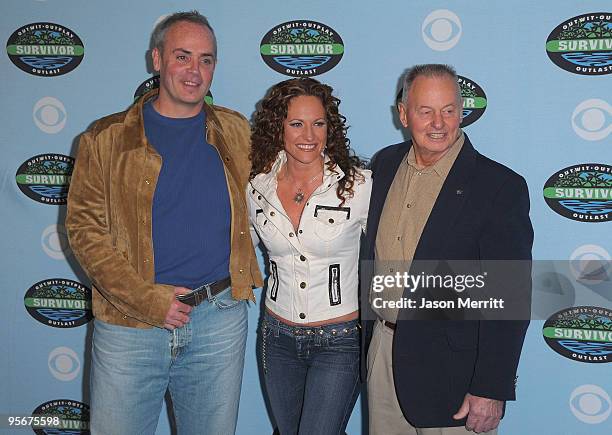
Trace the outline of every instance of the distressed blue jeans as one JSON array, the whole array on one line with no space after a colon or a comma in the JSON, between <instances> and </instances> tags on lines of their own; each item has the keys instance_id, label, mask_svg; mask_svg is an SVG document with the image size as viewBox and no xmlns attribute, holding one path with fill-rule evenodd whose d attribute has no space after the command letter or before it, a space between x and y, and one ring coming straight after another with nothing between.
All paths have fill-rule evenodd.
<instances>
[{"instance_id":1,"label":"distressed blue jeans","mask_svg":"<svg viewBox=\"0 0 612 435\"><path fill-rule=\"evenodd\" d=\"M281 435L332 435L343 434L351 414L359 392L359 373L360 337L357 320L353 321L316 327L298 327L286 325L266 312L261 329L262 336L260 356L265 380L265 384L273 415Z\"/></svg>"},{"instance_id":2,"label":"distressed blue jeans","mask_svg":"<svg viewBox=\"0 0 612 435\"><path fill-rule=\"evenodd\" d=\"M166 391L171 395L178 435L234 434L236 425L243 370L247 328L247 302L232 300L229 288L203 302L192 310L189 323L172 331L159 328L141 329L118 326L95 320L92 347L91 382L91 435L154 434Z\"/></svg>"}]
</instances>

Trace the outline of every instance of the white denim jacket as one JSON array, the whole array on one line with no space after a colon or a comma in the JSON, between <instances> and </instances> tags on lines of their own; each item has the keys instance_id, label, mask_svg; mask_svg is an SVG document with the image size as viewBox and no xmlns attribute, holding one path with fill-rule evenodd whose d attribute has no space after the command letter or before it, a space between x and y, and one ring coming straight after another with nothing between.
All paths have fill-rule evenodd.
<instances>
[{"instance_id":1,"label":"white denim jacket","mask_svg":"<svg viewBox=\"0 0 612 435\"><path fill-rule=\"evenodd\" d=\"M358 310L358 264L361 232L365 231L372 183L370 170L360 170L366 181L355 182L353 197L346 200L342 207L336 194L337 182L345 175L338 166L333 172L325 167L322 185L316 189L306 203L297 233L277 196L277 174L286 160L285 152L281 150L270 172L266 174L259 174L247 185L247 200L253 243L263 242L269 258L269 276L266 287L266 307L279 316L296 323L316 322L342 316Z\"/></svg>"}]
</instances>

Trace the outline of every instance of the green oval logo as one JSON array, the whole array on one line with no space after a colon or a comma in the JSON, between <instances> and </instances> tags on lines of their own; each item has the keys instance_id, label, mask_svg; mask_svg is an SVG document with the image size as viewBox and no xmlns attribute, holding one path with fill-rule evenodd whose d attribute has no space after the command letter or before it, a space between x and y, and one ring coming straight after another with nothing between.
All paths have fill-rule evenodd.
<instances>
[{"instance_id":1,"label":"green oval logo","mask_svg":"<svg viewBox=\"0 0 612 435\"><path fill-rule=\"evenodd\" d=\"M582 75L604 75L612 73L612 12L593 12L570 18L557 26L550 34L546 43L547 56L559 67L569 72Z\"/></svg>"},{"instance_id":2,"label":"green oval logo","mask_svg":"<svg viewBox=\"0 0 612 435\"><path fill-rule=\"evenodd\" d=\"M7 53L13 64L23 71L36 76L49 77L63 75L75 69L82 61L84 54L84 47L80 38L71 30L58 24L46 22L28 24L15 31L9 38L7 42Z\"/></svg>"},{"instance_id":3,"label":"green oval logo","mask_svg":"<svg viewBox=\"0 0 612 435\"><path fill-rule=\"evenodd\" d=\"M37 282L28 289L24 297L25 308L32 317L44 325L59 328L73 328L86 324L92 319L91 300L91 290L82 284L72 280L60 278L54 278Z\"/></svg>"},{"instance_id":4,"label":"green oval logo","mask_svg":"<svg viewBox=\"0 0 612 435\"><path fill-rule=\"evenodd\" d=\"M612 166L594 163L586 163L572 166L562 169L549 178L544 186L544 198L549 207L557 213L567 218L578 221L594 223L612 221Z\"/></svg>"},{"instance_id":5,"label":"green oval logo","mask_svg":"<svg viewBox=\"0 0 612 435\"><path fill-rule=\"evenodd\" d=\"M19 188L26 196L40 203L52 205L63 205L67 203L67 197L75 160L73 157L60 154L42 154L30 158L19 167L16 174L16 181Z\"/></svg>"},{"instance_id":6,"label":"green oval logo","mask_svg":"<svg viewBox=\"0 0 612 435\"><path fill-rule=\"evenodd\" d=\"M331 27L318 22L307 20L294 20L277 25L265 34L260 45L260 53L265 63L274 70L282 74L293 77L314 76L322 74L334 68L340 61L344 53L344 45L341 37Z\"/></svg>"},{"instance_id":7,"label":"green oval logo","mask_svg":"<svg viewBox=\"0 0 612 435\"><path fill-rule=\"evenodd\" d=\"M474 81L464 76L458 75L458 81L463 99L463 117L461 126L465 127L477 121L484 113L487 106L487 98L483 89Z\"/></svg>"}]
</instances>

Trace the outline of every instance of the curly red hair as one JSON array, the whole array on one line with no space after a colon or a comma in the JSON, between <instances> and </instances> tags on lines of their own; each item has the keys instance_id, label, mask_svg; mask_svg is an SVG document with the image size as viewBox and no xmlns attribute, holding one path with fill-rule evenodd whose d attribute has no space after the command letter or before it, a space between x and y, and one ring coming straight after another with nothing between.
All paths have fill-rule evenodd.
<instances>
[{"instance_id":1,"label":"curly red hair","mask_svg":"<svg viewBox=\"0 0 612 435\"><path fill-rule=\"evenodd\" d=\"M281 82L273 86L261 102L254 116L251 134L251 148L250 157L252 164L251 179L260 173L269 173L279 151L284 150L283 133L283 123L287 116L288 106L291 99L300 96L314 96L320 99L326 112L327 130L327 140L326 151L330 159L327 164L329 170L333 171L338 165L345 175L339 182L336 193L342 203L354 195L353 188L357 177L361 182L363 176L358 173L358 169L363 167L363 163L351 150L349 140L346 136L347 129L345 117L339 113L340 100L332 94L333 90L330 86L323 84L312 78L296 78Z\"/></svg>"}]
</instances>

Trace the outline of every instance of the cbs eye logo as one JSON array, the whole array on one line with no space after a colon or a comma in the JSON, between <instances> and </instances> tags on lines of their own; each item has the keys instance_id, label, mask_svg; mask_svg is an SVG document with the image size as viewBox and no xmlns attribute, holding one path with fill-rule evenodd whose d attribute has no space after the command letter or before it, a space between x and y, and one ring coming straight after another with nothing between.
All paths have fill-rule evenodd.
<instances>
[{"instance_id":1,"label":"cbs eye logo","mask_svg":"<svg viewBox=\"0 0 612 435\"><path fill-rule=\"evenodd\" d=\"M58 260L63 260L72 255L69 245L66 231L63 225L52 224L45 228L41 236L41 245L43 250L50 258Z\"/></svg>"},{"instance_id":2,"label":"cbs eye logo","mask_svg":"<svg viewBox=\"0 0 612 435\"><path fill-rule=\"evenodd\" d=\"M424 20L422 26L422 36L425 43L432 49L438 51L445 51L454 47L458 42L462 34L462 25L458 16L450 10L442 9L431 12Z\"/></svg>"},{"instance_id":3,"label":"cbs eye logo","mask_svg":"<svg viewBox=\"0 0 612 435\"><path fill-rule=\"evenodd\" d=\"M80 374L81 363L76 353L71 349L67 347L57 347L50 352L48 359L48 366L51 373L55 378L61 381L70 381L76 378Z\"/></svg>"},{"instance_id":4,"label":"cbs eye logo","mask_svg":"<svg viewBox=\"0 0 612 435\"><path fill-rule=\"evenodd\" d=\"M539 318L547 318L551 312L560 311L566 307L574 305L576 296L576 290L570 279L565 274L554 271L549 271L542 267L541 272L534 274L533 281L533 300L532 304L535 315Z\"/></svg>"},{"instance_id":5,"label":"cbs eye logo","mask_svg":"<svg viewBox=\"0 0 612 435\"><path fill-rule=\"evenodd\" d=\"M577 387L571 394L569 401L570 408L575 417L581 421L588 424L598 424L603 422L609 417L612 410L612 403L610 397L606 391L597 385L588 384Z\"/></svg>"},{"instance_id":6,"label":"cbs eye logo","mask_svg":"<svg viewBox=\"0 0 612 435\"><path fill-rule=\"evenodd\" d=\"M612 265L612 259L607 251L601 246L590 244L580 246L574 250L570 257L570 269L575 279L584 283L595 284L603 282L610 281Z\"/></svg>"},{"instance_id":7,"label":"cbs eye logo","mask_svg":"<svg viewBox=\"0 0 612 435\"><path fill-rule=\"evenodd\" d=\"M60 132L65 126L67 119L66 109L61 101L52 97L44 97L35 103L32 114L34 122L39 129L44 132L50 134L55 134Z\"/></svg>"},{"instance_id":8,"label":"cbs eye logo","mask_svg":"<svg viewBox=\"0 0 612 435\"><path fill-rule=\"evenodd\" d=\"M612 131L612 106L604 100L598 99L591 99L581 102L575 109L571 118L572 127L576 134L585 140L594 141L605 139Z\"/></svg>"}]
</instances>

